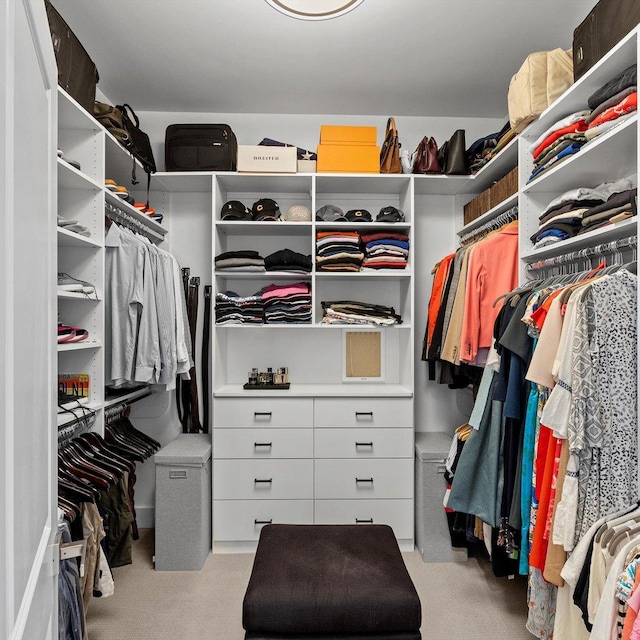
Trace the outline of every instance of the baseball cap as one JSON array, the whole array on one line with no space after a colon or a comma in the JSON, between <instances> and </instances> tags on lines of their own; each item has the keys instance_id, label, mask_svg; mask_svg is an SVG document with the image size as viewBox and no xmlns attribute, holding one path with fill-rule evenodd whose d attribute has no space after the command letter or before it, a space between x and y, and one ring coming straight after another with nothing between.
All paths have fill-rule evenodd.
<instances>
[{"instance_id":1,"label":"baseball cap","mask_svg":"<svg viewBox=\"0 0 640 640\"><path fill-rule=\"evenodd\" d=\"M316 211L316 220L319 221L330 222L341 221L345 221L347 220L343 212L339 207L332 205L325 205Z\"/></svg>"},{"instance_id":2,"label":"baseball cap","mask_svg":"<svg viewBox=\"0 0 640 640\"><path fill-rule=\"evenodd\" d=\"M392 206L388 206L380 209L380 212L377 214L376 219L377 222L404 222L405 218L404 213L400 210Z\"/></svg>"},{"instance_id":3,"label":"baseball cap","mask_svg":"<svg viewBox=\"0 0 640 640\"><path fill-rule=\"evenodd\" d=\"M369 211L365 210L349 210L346 214L347 221L352 222L372 222L372 217Z\"/></svg>"},{"instance_id":4,"label":"baseball cap","mask_svg":"<svg viewBox=\"0 0 640 640\"><path fill-rule=\"evenodd\" d=\"M222 220L251 220L252 216L251 211L240 201L233 200L225 203L222 208L220 214Z\"/></svg>"},{"instance_id":5,"label":"baseball cap","mask_svg":"<svg viewBox=\"0 0 640 640\"><path fill-rule=\"evenodd\" d=\"M280 219L280 211L279 206L275 200L267 198L263 198L255 202L252 207L253 220L256 221L268 221L266 220L276 221Z\"/></svg>"},{"instance_id":6,"label":"baseball cap","mask_svg":"<svg viewBox=\"0 0 640 640\"><path fill-rule=\"evenodd\" d=\"M291 205L282 218L286 221L311 221L311 210L307 207L303 205Z\"/></svg>"}]
</instances>

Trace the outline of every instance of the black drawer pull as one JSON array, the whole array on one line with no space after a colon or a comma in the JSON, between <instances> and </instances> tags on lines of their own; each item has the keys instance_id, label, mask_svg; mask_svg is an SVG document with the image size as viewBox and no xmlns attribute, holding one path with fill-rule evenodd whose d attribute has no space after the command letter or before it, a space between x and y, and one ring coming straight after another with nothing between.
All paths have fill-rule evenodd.
<instances>
[{"instance_id":1,"label":"black drawer pull","mask_svg":"<svg viewBox=\"0 0 640 640\"><path fill-rule=\"evenodd\" d=\"M254 481L254 483L272 483L272 478L266 479L261 479L255 478Z\"/></svg>"},{"instance_id":2,"label":"black drawer pull","mask_svg":"<svg viewBox=\"0 0 640 640\"><path fill-rule=\"evenodd\" d=\"M355 445L356 447L363 446L369 447L373 447L373 442L357 442L356 440Z\"/></svg>"},{"instance_id":3,"label":"black drawer pull","mask_svg":"<svg viewBox=\"0 0 640 640\"><path fill-rule=\"evenodd\" d=\"M270 417L272 416L272 412L254 412L254 417L266 416Z\"/></svg>"},{"instance_id":4,"label":"black drawer pull","mask_svg":"<svg viewBox=\"0 0 640 640\"><path fill-rule=\"evenodd\" d=\"M356 418L368 416L368 417L373 418L373 411L365 412L360 412L356 411L355 414Z\"/></svg>"},{"instance_id":5,"label":"black drawer pull","mask_svg":"<svg viewBox=\"0 0 640 640\"><path fill-rule=\"evenodd\" d=\"M356 524L364 523L373 524L373 518L365 519L360 519L356 518L355 520Z\"/></svg>"},{"instance_id":6,"label":"black drawer pull","mask_svg":"<svg viewBox=\"0 0 640 640\"><path fill-rule=\"evenodd\" d=\"M261 525L272 524L272 519L266 520L259 520L255 519L254 521L255 525Z\"/></svg>"},{"instance_id":7,"label":"black drawer pull","mask_svg":"<svg viewBox=\"0 0 640 640\"><path fill-rule=\"evenodd\" d=\"M267 447L271 448L272 447L272 443L270 442L262 443L258 442L254 442L254 448L261 447Z\"/></svg>"},{"instance_id":8,"label":"black drawer pull","mask_svg":"<svg viewBox=\"0 0 640 640\"><path fill-rule=\"evenodd\" d=\"M369 478L360 478L356 477L355 479L356 483L373 483L374 480L373 477Z\"/></svg>"}]
</instances>

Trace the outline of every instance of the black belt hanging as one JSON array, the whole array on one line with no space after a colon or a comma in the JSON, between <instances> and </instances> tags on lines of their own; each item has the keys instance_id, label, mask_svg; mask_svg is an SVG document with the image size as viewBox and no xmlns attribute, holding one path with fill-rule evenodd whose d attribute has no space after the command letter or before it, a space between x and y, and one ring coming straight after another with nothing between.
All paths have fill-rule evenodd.
<instances>
[{"instance_id":1,"label":"black belt hanging","mask_svg":"<svg viewBox=\"0 0 640 640\"><path fill-rule=\"evenodd\" d=\"M183 433L188 433L190 397L190 390L186 380L183 380L179 374L176 381L176 403L179 420L182 426ZM189 282L190 268L182 268L182 276L185 304L187 303L189 294ZM188 314L188 306L187 311Z\"/></svg>"},{"instance_id":2,"label":"black belt hanging","mask_svg":"<svg viewBox=\"0 0 640 640\"><path fill-rule=\"evenodd\" d=\"M188 387L189 391L190 405L189 428L189 433L199 433L202 429L199 418L199 405L197 387L197 377L195 363L196 327L197 323L198 301L200 277L191 277L189 285L188 308L189 323L192 345L192 356L194 364L190 371L190 378Z\"/></svg>"},{"instance_id":3,"label":"black belt hanging","mask_svg":"<svg viewBox=\"0 0 640 640\"><path fill-rule=\"evenodd\" d=\"M209 355L210 330L212 286L207 284L204 288L204 299L205 303L203 335L201 356L203 405L203 418L202 425L204 433L209 433Z\"/></svg>"}]
</instances>

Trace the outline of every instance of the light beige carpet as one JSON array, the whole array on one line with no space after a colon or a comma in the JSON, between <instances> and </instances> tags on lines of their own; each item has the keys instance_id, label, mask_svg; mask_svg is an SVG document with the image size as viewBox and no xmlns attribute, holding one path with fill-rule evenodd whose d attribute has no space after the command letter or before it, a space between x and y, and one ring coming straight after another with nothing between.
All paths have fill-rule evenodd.
<instances>
[{"instance_id":1,"label":"light beige carpet","mask_svg":"<svg viewBox=\"0 0 640 640\"><path fill-rule=\"evenodd\" d=\"M114 569L115 593L112 597L91 600L88 613L89 640L242 640L244 636L241 620L242 601L254 559L252 554L210 554L202 570L195 572L156 572L152 564L154 533L152 529L143 529L139 540L134 543L133 565ZM530 640L534 637L525 629L526 615L526 579L495 578L487 562L471 559L465 563L424 564L418 552L402 554L421 600L423 640Z\"/></svg>"}]
</instances>

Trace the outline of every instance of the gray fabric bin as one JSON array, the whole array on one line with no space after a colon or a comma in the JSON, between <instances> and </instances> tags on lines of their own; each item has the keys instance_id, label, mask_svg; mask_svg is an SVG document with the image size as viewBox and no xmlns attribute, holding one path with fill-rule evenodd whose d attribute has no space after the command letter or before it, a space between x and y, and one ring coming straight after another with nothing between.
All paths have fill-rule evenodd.
<instances>
[{"instance_id":1,"label":"gray fabric bin","mask_svg":"<svg viewBox=\"0 0 640 640\"><path fill-rule=\"evenodd\" d=\"M446 562L463 561L467 559L466 550L452 547L443 500L446 492L445 469L445 462L449 452L453 436L443 432L417 432L415 436L415 532L416 546L424 562Z\"/></svg>"},{"instance_id":2,"label":"gray fabric bin","mask_svg":"<svg viewBox=\"0 0 640 640\"><path fill-rule=\"evenodd\" d=\"M181 434L155 454L156 496L155 523L155 569L162 571L177 571L200 570L211 549L211 436L206 434Z\"/></svg>"}]
</instances>

